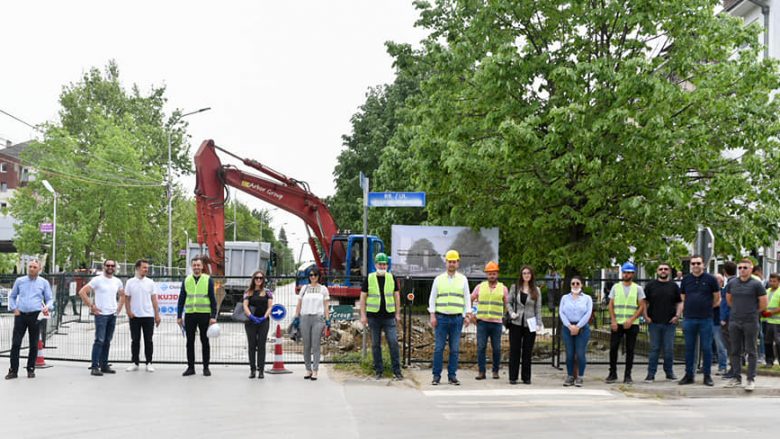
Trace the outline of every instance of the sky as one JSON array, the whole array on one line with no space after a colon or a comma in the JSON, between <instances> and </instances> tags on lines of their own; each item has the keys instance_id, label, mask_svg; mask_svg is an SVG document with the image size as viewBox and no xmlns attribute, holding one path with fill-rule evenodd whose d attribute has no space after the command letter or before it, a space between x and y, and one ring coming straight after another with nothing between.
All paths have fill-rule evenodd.
<instances>
[{"instance_id":1,"label":"sky","mask_svg":"<svg viewBox=\"0 0 780 439\"><path fill-rule=\"evenodd\" d=\"M0 108L32 124L56 120L59 107L57 99L64 85L77 81L91 67L104 67L111 58L118 63L121 79L127 88L134 84L147 91L153 86L166 85L169 112L178 107L186 112L209 106L212 110L188 117L192 155L204 139L213 139L220 146L242 156L255 159L291 177L309 182L315 195L323 197L334 194L333 169L342 146L342 135L349 133L351 116L358 110L369 87L393 81L394 72L383 43L392 41L416 44L426 35L423 30L413 27L418 15L410 0L197 1L149 1L124 2L50 1L0 3L3 36L0 40ZM297 258L306 232L302 221L291 214L275 209L273 225L276 230L284 225ZM0 138L17 143L35 136L34 130L0 113ZM241 193L237 198L254 209L272 207ZM190 192L194 186L194 174L178 180ZM306 250L303 259L311 258Z\"/></svg>"}]
</instances>

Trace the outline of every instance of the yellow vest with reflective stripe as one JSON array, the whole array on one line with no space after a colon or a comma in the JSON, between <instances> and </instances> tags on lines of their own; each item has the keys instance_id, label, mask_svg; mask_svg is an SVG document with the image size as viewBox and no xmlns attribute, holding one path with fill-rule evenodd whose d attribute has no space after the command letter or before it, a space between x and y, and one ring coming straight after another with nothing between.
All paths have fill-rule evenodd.
<instances>
[{"instance_id":1,"label":"yellow vest with reflective stripe","mask_svg":"<svg viewBox=\"0 0 780 439\"><path fill-rule=\"evenodd\" d=\"M637 284L632 283L629 289L628 297L625 296L624 286L622 283L617 285L613 305L617 323L621 325L634 315L638 308L638 289ZM632 324L637 324L636 321Z\"/></svg>"},{"instance_id":2,"label":"yellow vest with reflective stripe","mask_svg":"<svg viewBox=\"0 0 780 439\"><path fill-rule=\"evenodd\" d=\"M435 303L435 311L439 313L452 315L461 314L465 311L464 285L467 281L466 277L460 273L456 273L451 279L446 272L436 277L437 287L437 295Z\"/></svg>"},{"instance_id":3,"label":"yellow vest with reflective stripe","mask_svg":"<svg viewBox=\"0 0 780 439\"><path fill-rule=\"evenodd\" d=\"M379 312L381 303L380 291L377 272L373 272L368 275L368 294L366 300L366 311L373 313ZM394 279L391 273L385 273L384 289L384 293L386 308L387 312L395 312L395 305L394 294L396 287Z\"/></svg>"},{"instance_id":4,"label":"yellow vest with reflective stripe","mask_svg":"<svg viewBox=\"0 0 780 439\"><path fill-rule=\"evenodd\" d=\"M208 291L209 275L202 273L196 284L194 276L192 275L187 276L184 283L186 293L185 310L187 314L200 313L211 313L210 301L208 295Z\"/></svg>"},{"instance_id":5,"label":"yellow vest with reflective stripe","mask_svg":"<svg viewBox=\"0 0 780 439\"><path fill-rule=\"evenodd\" d=\"M498 281L496 286L491 292L488 280L480 283L478 294L478 299L477 318L481 320L498 320L502 319L504 311L504 285Z\"/></svg>"},{"instance_id":6,"label":"yellow vest with reflective stripe","mask_svg":"<svg viewBox=\"0 0 780 439\"><path fill-rule=\"evenodd\" d=\"M768 305L767 310L772 310L772 309L780 307L780 288L776 289L778 290L772 291L767 288L767 293L769 296L769 301ZM775 314L770 317L764 319L762 316L762 320L765 320L767 323L780 325L780 314Z\"/></svg>"}]
</instances>

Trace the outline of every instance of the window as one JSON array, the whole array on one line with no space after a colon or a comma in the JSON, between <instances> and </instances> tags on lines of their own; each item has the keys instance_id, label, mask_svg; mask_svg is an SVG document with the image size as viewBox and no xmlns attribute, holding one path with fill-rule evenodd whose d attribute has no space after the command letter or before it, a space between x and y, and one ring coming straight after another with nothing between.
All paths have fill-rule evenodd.
<instances>
[{"instance_id":1,"label":"window","mask_svg":"<svg viewBox=\"0 0 780 439\"><path fill-rule=\"evenodd\" d=\"M1 183L0 184L0 192L7 192L8 189L7 184L8 183L3 182Z\"/></svg>"},{"instance_id":2,"label":"window","mask_svg":"<svg viewBox=\"0 0 780 439\"><path fill-rule=\"evenodd\" d=\"M7 164L6 162L2 162L1 164L0 162L0 173L6 173L7 171Z\"/></svg>"}]
</instances>

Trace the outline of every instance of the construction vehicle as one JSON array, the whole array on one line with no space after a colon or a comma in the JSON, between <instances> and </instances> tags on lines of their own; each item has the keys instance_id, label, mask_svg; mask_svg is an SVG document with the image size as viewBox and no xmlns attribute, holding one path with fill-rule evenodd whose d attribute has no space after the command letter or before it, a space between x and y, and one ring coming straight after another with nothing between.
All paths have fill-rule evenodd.
<instances>
[{"instance_id":1,"label":"construction vehicle","mask_svg":"<svg viewBox=\"0 0 780 439\"><path fill-rule=\"evenodd\" d=\"M364 236L347 232L340 232L334 219L326 204L312 193L307 183L286 176L255 160L243 158L215 145L214 140L204 140L195 155L196 183L195 191L198 226L198 244L207 246L209 259L208 264L212 275L221 276L225 275L225 224L224 209L229 188L234 188L291 213L302 219L305 223L310 247L315 260L310 264L302 266L296 275L297 287L308 282L308 273L317 269L325 278L330 294L342 302L348 303L360 297L362 277L368 274L362 272ZM379 237L370 235L366 237L367 249L367 273L375 271L373 260L376 253L385 252L385 245ZM217 151L238 160L246 166L262 173L265 177L247 173L234 166L222 164Z\"/></svg>"}]
</instances>

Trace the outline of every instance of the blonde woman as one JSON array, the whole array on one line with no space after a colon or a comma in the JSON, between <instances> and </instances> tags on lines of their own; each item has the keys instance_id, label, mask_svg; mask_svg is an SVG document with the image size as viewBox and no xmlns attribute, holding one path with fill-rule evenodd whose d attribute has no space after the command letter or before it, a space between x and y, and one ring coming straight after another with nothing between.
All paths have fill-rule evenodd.
<instances>
[{"instance_id":1,"label":"blonde woman","mask_svg":"<svg viewBox=\"0 0 780 439\"><path fill-rule=\"evenodd\" d=\"M244 292L243 303L244 312L249 319L245 324L245 330L247 335L250 372L249 379L256 378L264 379L264 369L266 352L265 348L270 324L269 319L273 302L273 296L267 288L264 273L258 270L253 274L249 288Z\"/></svg>"},{"instance_id":2,"label":"blonde woman","mask_svg":"<svg viewBox=\"0 0 780 439\"><path fill-rule=\"evenodd\" d=\"M320 284L320 273L315 270L308 275L310 283L302 288L297 303L295 318L299 321L300 329L303 340L303 350L306 372L304 379L317 380L320 358L321 336L325 326L330 327L329 304L329 292L326 286Z\"/></svg>"}]
</instances>

